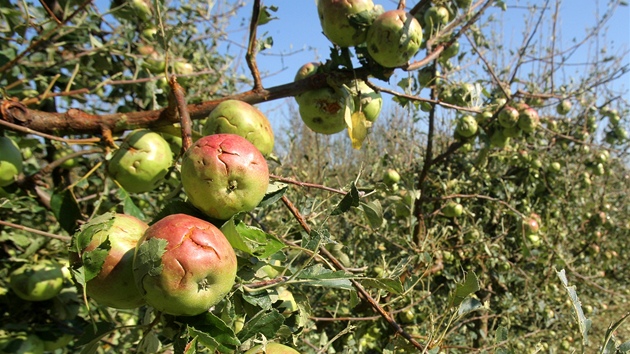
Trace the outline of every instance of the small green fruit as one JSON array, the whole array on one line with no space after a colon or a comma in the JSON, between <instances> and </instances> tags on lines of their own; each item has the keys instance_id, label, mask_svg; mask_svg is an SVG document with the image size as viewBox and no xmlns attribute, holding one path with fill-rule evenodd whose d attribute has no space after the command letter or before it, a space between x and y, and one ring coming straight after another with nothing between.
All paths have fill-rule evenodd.
<instances>
[{"instance_id":1,"label":"small green fruit","mask_svg":"<svg viewBox=\"0 0 630 354\"><path fill-rule=\"evenodd\" d=\"M442 212L446 217L452 218L461 216L464 210L462 205L458 203L451 201L450 201L443 207Z\"/></svg>"},{"instance_id":2,"label":"small green fruit","mask_svg":"<svg viewBox=\"0 0 630 354\"><path fill-rule=\"evenodd\" d=\"M457 120L455 132L460 136L467 138L474 136L478 130L478 124L476 120L472 115L466 115Z\"/></svg>"},{"instance_id":3,"label":"small green fruit","mask_svg":"<svg viewBox=\"0 0 630 354\"><path fill-rule=\"evenodd\" d=\"M7 137L2 136L0 139L0 187L4 187L13 183L18 176L22 173L23 165L22 156L18 146L14 141Z\"/></svg>"},{"instance_id":4,"label":"small green fruit","mask_svg":"<svg viewBox=\"0 0 630 354\"><path fill-rule=\"evenodd\" d=\"M43 261L36 264L26 264L11 273L9 283L12 290L21 298L28 301L41 301L48 300L56 296L62 290L64 278L61 266L50 261Z\"/></svg>"},{"instance_id":5,"label":"small green fruit","mask_svg":"<svg viewBox=\"0 0 630 354\"><path fill-rule=\"evenodd\" d=\"M561 100L556 107L557 114L564 115L568 114L571 109L572 105L570 101L568 100Z\"/></svg>"},{"instance_id":6,"label":"small green fruit","mask_svg":"<svg viewBox=\"0 0 630 354\"><path fill-rule=\"evenodd\" d=\"M367 47L369 55L378 63L383 66L389 68L395 68L406 64L418 51L421 45L423 34L422 29L418 21L411 15L403 10L390 10L380 15L368 29L367 38Z\"/></svg>"}]
</instances>

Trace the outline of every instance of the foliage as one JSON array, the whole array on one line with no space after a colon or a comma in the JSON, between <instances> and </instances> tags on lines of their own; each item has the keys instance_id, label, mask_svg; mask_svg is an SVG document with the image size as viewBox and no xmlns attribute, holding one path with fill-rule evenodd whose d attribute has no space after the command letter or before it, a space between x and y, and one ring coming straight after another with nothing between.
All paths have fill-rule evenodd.
<instances>
[{"instance_id":1,"label":"foliage","mask_svg":"<svg viewBox=\"0 0 630 354\"><path fill-rule=\"evenodd\" d=\"M271 47L271 37L257 37L255 28L275 20L276 7L254 3L247 58L252 78L242 76L220 45L230 40L226 28L244 2L223 1L171 3L134 0L101 5L73 0L46 0L41 3L4 1L0 5L0 86L2 90L0 134L18 143L23 159L23 173L11 184L0 189L0 350L17 352L29 345L55 352L110 353L132 352L219 353L241 352L268 342L284 343L304 353L486 352L490 353L581 352L620 353L630 351L628 324L630 220L628 150L629 106L621 94L605 86L627 74L621 55L598 59L570 81L558 82L557 74L576 51L594 42L590 37L563 51L534 41L546 19L558 20L550 0L541 8L532 5L521 48L510 53L492 32L493 17L485 13L491 6L511 12L505 1L419 1L408 8L424 29L423 53L397 68L384 68L372 59L363 43L351 49L332 46L330 59L318 66L317 73L283 87L263 88L254 59L257 51ZM218 226L238 255L237 283L222 301L198 316L171 316L147 306L125 310L106 307L85 295L83 286L100 272L109 243L86 255L90 268L68 269L70 236L101 225L114 212L128 214L152 224L168 215L184 213L209 221ZM305 126L293 101L286 101L290 118L276 134L274 152L268 158L271 184L257 208L218 222L191 205L181 185L181 155L200 134L208 112L225 98L253 103L296 95L332 85L335 94L342 92L347 133L319 135ZM108 175L108 164L124 137L137 128L153 129L170 143L175 161L156 190L130 194ZM51 261L63 270L63 289L50 300L26 301L9 288L10 275L22 265ZM349 83L358 78L393 102L375 122L367 121ZM139 257L150 257L151 272L161 272L164 245L147 244ZM449 13L447 22L426 23L424 14L438 4ZM381 9L350 16L349 23L364 29ZM499 120L505 106L520 112L511 125ZM624 6L622 1L611 1L604 20ZM391 79L394 89L377 86ZM394 171L396 182L385 175Z\"/></svg>"}]
</instances>

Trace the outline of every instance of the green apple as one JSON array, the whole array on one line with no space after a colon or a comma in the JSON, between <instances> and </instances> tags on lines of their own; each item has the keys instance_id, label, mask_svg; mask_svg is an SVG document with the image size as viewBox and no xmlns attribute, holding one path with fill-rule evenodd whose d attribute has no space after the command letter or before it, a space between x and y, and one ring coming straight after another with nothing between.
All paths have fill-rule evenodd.
<instances>
[{"instance_id":1,"label":"green apple","mask_svg":"<svg viewBox=\"0 0 630 354\"><path fill-rule=\"evenodd\" d=\"M367 24L352 23L351 17L361 13L365 14L369 19L369 14L374 8L373 0L317 0L317 9L319 18L323 32L328 39L335 44L341 47L348 47L360 45L365 42L367 34Z\"/></svg>"},{"instance_id":2,"label":"green apple","mask_svg":"<svg viewBox=\"0 0 630 354\"><path fill-rule=\"evenodd\" d=\"M358 79L353 81L348 85L349 91L353 98L355 111L362 111L369 122L375 122L381 112L382 106L382 95L378 92L376 92L362 80Z\"/></svg>"},{"instance_id":3,"label":"green apple","mask_svg":"<svg viewBox=\"0 0 630 354\"><path fill-rule=\"evenodd\" d=\"M202 129L202 135L221 134L236 134L242 136L253 144L264 156L268 156L272 151L274 144L274 136L270 122L264 114L257 108L245 102L238 100L227 100L218 104L215 109L211 112Z\"/></svg>"},{"instance_id":4,"label":"green apple","mask_svg":"<svg viewBox=\"0 0 630 354\"><path fill-rule=\"evenodd\" d=\"M94 256L106 254L97 276L86 282L86 294L101 305L121 309L129 309L136 308L144 304L144 299L136 287L133 276L133 259L136 245L148 227L146 223L130 215L107 213L95 218L84 224L78 232L73 235L70 248L70 262L72 268L77 269L83 266L92 268Z\"/></svg>"},{"instance_id":5,"label":"green apple","mask_svg":"<svg viewBox=\"0 0 630 354\"><path fill-rule=\"evenodd\" d=\"M300 354L300 352L290 347L277 343L269 342L264 345L257 345L251 348L244 353L246 354Z\"/></svg>"},{"instance_id":6,"label":"green apple","mask_svg":"<svg viewBox=\"0 0 630 354\"><path fill-rule=\"evenodd\" d=\"M466 138L472 137L477 133L478 129L478 124L476 120L473 116L469 115L464 115L457 120L455 131L459 136Z\"/></svg>"},{"instance_id":7,"label":"green apple","mask_svg":"<svg viewBox=\"0 0 630 354\"><path fill-rule=\"evenodd\" d=\"M367 35L367 47L369 55L378 63L385 67L392 68L404 65L417 53L421 45L423 36L422 28L417 20L411 15L403 10L390 10L380 15L372 24L369 28Z\"/></svg>"},{"instance_id":8,"label":"green apple","mask_svg":"<svg viewBox=\"0 0 630 354\"><path fill-rule=\"evenodd\" d=\"M196 141L187 151L182 158L181 171L181 181L185 191L191 203L207 215L215 219L226 220L238 213L250 211L258 205L266 193L269 180L269 171L265 158L255 146L243 137L233 134L215 134L203 137Z\"/></svg>"},{"instance_id":9,"label":"green apple","mask_svg":"<svg viewBox=\"0 0 630 354\"><path fill-rule=\"evenodd\" d=\"M61 266L51 261L46 260L35 264L26 264L11 273L9 281L10 288L21 298L28 301L41 301L48 300L58 295L63 287L64 278Z\"/></svg>"},{"instance_id":10,"label":"green apple","mask_svg":"<svg viewBox=\"0 0 630 354\"><path fill-rule=\"evenodd\" d=\"M141 193L150 191L154 189L162 182L173 162L173 155L169 145L163 137L157 133L146 130L135 130L126 137L120 147L113 153L112 157L108 163L108 171L110 176L115 180L127 191L131 193Z\"/></svg>"},{"instance_id":11,"label":"green apple","mask_svg":"<svg viewBox=\"0 0 630 354\"><path fill-rule=\"evenodd\" d=\"M70 148L59 148L61 149L57 149L53 155L53 160L58 160L67 156L70 154L74 153L75 151ZM71 169L77 166L77 162L78 163L76 158L70 158L72 159L65 160L59 167L63 169Z\"/></svg>"},{"instance_id":12,"label":"green apple","mask_svg":"<svg viewBox=\"0 0 630 354\"><path fill-rule=\"evenodd\" d=\"M455 41L448 47L444 49L440 57L440 60L444 61L454 57L459 53L460 47L459 42Z\"/></svg>"},{"instance_id":13,"label":"green apple","mask_svg":"<svg viewBox=\"0 0 630 354\"><path fill-rule=\"evenodd\" d=\"M0 136L0 187L4 187L13 183L22 172L23 168L23 162L21 153L16 143L8 137Z\"/></svg>"},{"instance_id":14,"label":"green apple","mask_svg":"<svg viewBox=\"0 0 630 354\"><path fill-rule=\"evenodd\" d=\"M564 115L568 114L571 109L572 105L570 101L568 100L561 100L556 107L557 114Z\"/></svg>"},{"instance_id":15,"label":"green apple","mask_svg":"<svg viewBox=\"0 0 630 354\"><path fill-rule=\"evenodd\" d=\"M498 117L498 121L501 126L506 128L513 127L518 123L519 117L519 113L517 109L509 106L505 106L499 113Z\"/></svg>"},{"instance_id":16,"label":"green apple","mask_svg":"<svg viewBox=\"0 0 630 354\"><path fill-rule=\"evenodd\" d=\"M185 214L171 214L152 224L146 231L136 247L133 269L136 284L148 304L157 310L174 316L194 316L207 311L222 300L232 288L235 282L237 263L236 255L230 243L219 229L207 221Z\"/></svg>"},{"instance_id":17,"label":"green apple","mask_svg":"<svg viewBox=\"0 0 630 354\"><path fill-rule=\"evenodd\" d=\"M441 6L432 6L424 12L424 17L425 25L433 28L437 28L446 24L449 22L449 18L450 16L448 11L445 7Z\"/></svg>"},{"instance_id":18,"label":"green apple","mask_svg":"<svg viewBox=\"0 0 630 354\"><path fill-rule=\"evenodd\" d=\"M391 187L392 186L400 181L400 177L399 173L395 170L390 168L386 170L383 176L383 181L386 185Z\"/></svg>"},{"instance_id":19,"label":"green apple","mask_svg":"<svg viewBox=\"0 0 630 354\"><path fill-rule=\"evenodd\" d=\"M452 218L461 216L464 210L462 205L453 201L450 201L443 207L442 212L446 217Z\"/></svg>"}]
</instances>

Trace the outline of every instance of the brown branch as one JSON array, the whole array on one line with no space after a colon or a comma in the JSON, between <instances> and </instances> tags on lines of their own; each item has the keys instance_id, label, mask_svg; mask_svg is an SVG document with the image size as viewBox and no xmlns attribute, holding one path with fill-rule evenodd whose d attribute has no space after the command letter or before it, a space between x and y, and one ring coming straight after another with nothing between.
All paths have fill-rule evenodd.
<instances>
[{"instance_id":1,"label":"brown branch","mask_svg":"<svg viewBox=\"0 0 630 354\"><path fill-rule=\"evenodd\" d=\"M396 322L389 313L384 310L371 296L356 279L349 279L353 286L361 297L370 304L371 307L394 328L396 332L404 337L409 342L417 348L424 351L424 346L419 343ZM286 196L282 196L282 200L285 205L307 233L311 234L311 228L306 222L303 216ZM347 270L345 266L328 251L325 247L321 246L318 250L329 260L330 260L337 269L345 271Z\"/></svg>"},{"instance_id":2,"label":"brown branch","mask_svg":"<svg viewBox=\"0 0 630 354\"><path fill-rule=\"evenodd\" d=\"M171 92L173 93L180 118L181 126L182 143L182 147L181 152L182 154L189 149L193 142L192 139L192 123L186 102L185 94L184 90L181 85L177 81L176 76L172 76L169 83L171 87Z\"/></svg>"},{"instance_id":3,"label":"brown branch","mask_svg":"<svg viewBox=\"0 0 630 354\"><path fill-rule=\"evenodd\" d=\"M98 138L74 139L64 138L53 135L43 133L33 130L29 128L8 122L4 120L0 119L0 125L3 125L14 131L21 132L25 134L31 134L43 137L52 140L63 142L70 144L95 144L97 143L102 139ZM4 108L4 102L2 102L3 106Z\"/></svg>"},{"instance_id":4,"label":"brown branch","mask_svg":"<svg viewBox=\"0 0 630 354\"><path fill-rule=\"evenodd\" d=\"M394 90L389 89L382 87L374 85L369 85L374 89L383 92L399 97L408 99L414 101L427 102L447 108L455 109L459 111L465 111L475 113L480 113L482 112L479 108L464 107L451 104L441 101L437 99L428 99L413 95L401 93Z\"/></svg>"},{"instance_id":5,"label":"brown branch","mask_svg":"<svg viewBox=\"0 0 630 354\"><path fill-rule=\"evenodd\" d=\"M70 241L72 237L66 236L58 235L43 231L24 226L22 225L16 224L9 222L0 220L0 225L2 225L16 229L25 231L39 235L64 241Z\"/></svg>"},{"instance_id":6,"label":"brown branch","mask_svg":"<svg viewBox=\"0 0 630 354\"><path fill-rule=\"evenodd\" d=\"M311 188L315 188L343 195L347 195L347 192L318 184L306 182L303 182L276 175L270 174L270 178L285 183L296 185L302 187Z\"/></svg>"},{"instance_id":7,"label":"brown branch","mask_svg":"<svg viewBox=\"0 0 630 354\"><path fill-rule=\"evenodd\" d=\"M249 68L254 78L254 84L253 91L257 92L263 90L263 87L261 78L260 73L257 67L256 59L255 54L256 56L257 47L256 49L257 41L256 37L257 35L257 29L260 15L261 5L261 0L255 0L253 5L252 18L250 23L250 27L249 42L247 51L246 56L246 61Z\"/></svg>"}]
</instances>

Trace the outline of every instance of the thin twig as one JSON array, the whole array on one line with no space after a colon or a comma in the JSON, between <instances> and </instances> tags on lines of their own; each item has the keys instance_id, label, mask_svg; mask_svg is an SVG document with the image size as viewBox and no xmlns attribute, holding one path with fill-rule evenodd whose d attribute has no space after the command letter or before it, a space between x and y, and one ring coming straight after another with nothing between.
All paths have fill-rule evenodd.
<instances>
[{"instance_id":1,"label":"thin twig","mask_svg":"<svg viewBox=\"0 0 630 354\"><path fill-rule=\"evenodd\" d=\"M66 236L58 235L43 231L35 229L21 225L5 221L0 220L0 225L2 225L16 229L22 230L42 236L57 239L64 241L70 241L72 237Z\"/></svg>"},{"instance_id":2,"label":"thin twig","mask_svg":"<svg viewBox=\"0 0 630 354\"><path fill-rule=\"evenodd\" d=\"M171 87L172 92L175 97L175 100L180 117L182 140L182 154L189 149L192 144L192 123L186 102L185 93L183 88L177 81L176 76L172 76L169 83Z\"/></svg>"},{"instance_id":3,"label":"thin twig","mask_svg":"<svg viewBox=\"0 0 630 354\"><path fill-rule=\"evenodd\" d=\"M255 0L253 6L252 16L250 24L250 29L248 49L246 54L246 58L247 64L251 72L254 79L254 84L253 91L259 91L263 89L260 73L257 67L256 57L257 47L256 49L257 41L256 37L257 35L257 28L260 15L261 4L261 0Z\"/></svg>"},{"instance_id":4,"label":"thin twig","mask_svg":"<svg viewBox=\"0 0 630 354\"><path fill-rule=\"evenodd\" d=\"M296 185L302 187L310 188L314 188L324 190L343 195L346 195L348 192L342 190L336 189L318 184L306 182L303 182L276 175L270 174L270 178L285 183Z\"/></svg>"},{"instance_id":5,"label":"thin twig","mask_svg":"<svg viewBox=\"0 0 630 354\"><path fill-rule=\"evenodd\" d=\"M8 122L7 120L0 119L0 124L5 126L9 128L14 131L20 132L26 134L30 134L39 136L51 140L63 142L69 144L94 144L98 143L102 139L95 137L96 138L77 139L73 139L60 137L36 131L32 129Z\"/></svg>"}]
</instances>

